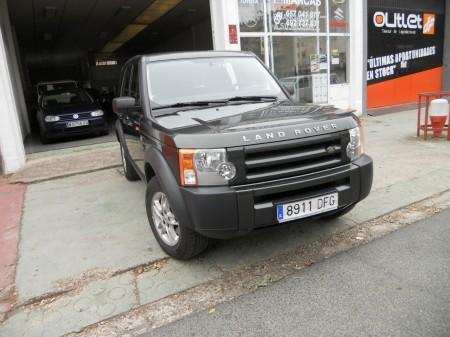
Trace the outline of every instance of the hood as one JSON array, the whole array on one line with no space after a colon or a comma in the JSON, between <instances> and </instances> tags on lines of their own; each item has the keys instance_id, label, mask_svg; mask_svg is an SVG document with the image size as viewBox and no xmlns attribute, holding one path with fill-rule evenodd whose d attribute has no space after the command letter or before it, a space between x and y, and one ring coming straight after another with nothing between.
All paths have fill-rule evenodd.
<instances>
[{"instance_id":1,"label":"hood","mask_svg":"<svg viewBox=\"0 0 450 337\"><path fill-rule=\"evenodd\" d=\"M157 117L157 124L171 134L177 147L182 148L198 148L229 147L263 143L299 138L342 131L357 126L356 118L351 111L344 111L331 106L323 106L308 104L294 104L290 102L278 102L274 103L259 103L236 105L231 105L201 109L182 111L172 115Z\"/></svg>"},{"instance_id":2,"label":"hood","mask_svg":"<svg viewBox=\"0 0 450 337\"><path fill-rule=\"evenodd\" d=\"M74 105L64 106L48 107L44 109L43 110L44 117L46 115L61 115L79 113L88 112L100 109L100 107L95 103L89 103L87 104Z\"/></svg>"}]
</instances>

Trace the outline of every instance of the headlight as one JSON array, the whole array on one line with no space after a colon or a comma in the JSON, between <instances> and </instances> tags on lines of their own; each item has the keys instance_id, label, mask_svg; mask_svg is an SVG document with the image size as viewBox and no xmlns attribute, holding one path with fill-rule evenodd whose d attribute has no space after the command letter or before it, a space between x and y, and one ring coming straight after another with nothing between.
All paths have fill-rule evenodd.
<instances>
[{"instance_id":1,"label":"headlight","mask_svg":"<svg viewBox=\"0 0 450 337\"><path fill-rule=\"evenodd\" d=\"M104 115L104 112L101 110L97 110L93 111L89 114L93 117L99 117Z\"/></svg>"},{"instance_id":2,"label":"headlight","mask_svg":"<svg viewBox=\"0 0 450 337\"><path fill-rule=\"evenodd\" d=\"M195 150L187 149L181 149L179 152L180 176L181 184L185 186L216 186L225 185L236 176L236 168L232 163L227 161L225 149L199 149Z\"/></svg>"},{"instance_id":3,"label":"headlight","mask_svg":"<svg viewBox=\"0 0 450 337\"><path fill-rule=\"evenodd\" d=\"M49 116L45 116L44 120L46 120L44 121L50 123L52 122L56 122L60 120L60 118L61 117L57 116L47 115Z\"/></svg>"},{"instance_id":4,"label":"headlight","mask_svg":"<svg viewBox=\"0 0 450 337\"><path fill-rule=\"evenodd\" d=\"M359 127L351 129L349 131L350 140L347 146L346 153L347 153L347 157L352 161L353 161L359 158L364 152L364 142L363 131L362 126L359 126Z\"/></svg>"}]
</instances>

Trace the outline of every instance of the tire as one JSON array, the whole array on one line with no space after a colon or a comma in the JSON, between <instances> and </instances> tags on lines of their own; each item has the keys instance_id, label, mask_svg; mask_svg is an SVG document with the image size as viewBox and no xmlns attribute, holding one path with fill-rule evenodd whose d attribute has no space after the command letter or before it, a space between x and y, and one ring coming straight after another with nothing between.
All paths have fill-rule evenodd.
<instances>
[{"instance_id":1,"label":"tire","mask_svg":"<svg viewBox=\"0 0 450 337\"><path fill-rule=\"evenodd\" d=\"M121 143L119 141L120 147L122 162L124 173L125 178L130 181L135 181L140 179L140 178L134 167L128 157Z\"/></svg>"},{"instance_id":2,"label":"tire","mask_svg":"<svg viewBox=\"0 0 450 337\"><path fill-rule=\"evenodd\" d=\"M177 221L176 217L173 213L166 195L161 189L160 185L156 177L154 177L148 182L146 193L146 208L148 220L153 233L161 248L170 256L176 259L183 260L188 260L198 255L207 249L209 239L184 226ZM165 197L168 212L162 217L170 220L168 222L173 219L178 225L172 230L167 230L165 235L160 233L168 228L161 224L158 231L158 224L155 223L154 216L157 222L158 217L154 213L157 209L154 203L159 203L162 197ZM170 237L169 232L177 234L178 238Z\"/></svg>"},{"instance_id":3,"label":"tire","mask_svg":"<svg viewBox=\"0 0 450 337\"><path fill-rule=\"evenodd\" d=\"M356 203L345 207L330 215L326 215L322 218L327 219L335 219L340 217L343 216L351 211L356 205Z\"/></svg>"}]
</instances>

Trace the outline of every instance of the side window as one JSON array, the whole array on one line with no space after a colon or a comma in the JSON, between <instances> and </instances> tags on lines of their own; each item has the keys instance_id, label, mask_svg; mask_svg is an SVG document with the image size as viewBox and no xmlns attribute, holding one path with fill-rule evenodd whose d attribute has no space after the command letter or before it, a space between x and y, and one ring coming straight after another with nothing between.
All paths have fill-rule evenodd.
<instances>
[{"instance_id":1,"label":"side window","mask_svg":"<svg viewBox=\"0 0 450 337\"><path fill-rule=\"evenodd\" d=\"M131 66L127 66L124 71L123 74L121 86L121 96L129 96L129 84Z\"/></svg>"},{"instance_id":2,"label":"side window","mask_svg":"<svg viewBox=\"0 0 450 337\"><path fill-rule=\"evenodd\" d=\"M135 98L137 103L139 102L139 68L138 64L134 64L131 72L132 74L131 78L130 91L129 95Z\"/></svg>"}]
</instances>

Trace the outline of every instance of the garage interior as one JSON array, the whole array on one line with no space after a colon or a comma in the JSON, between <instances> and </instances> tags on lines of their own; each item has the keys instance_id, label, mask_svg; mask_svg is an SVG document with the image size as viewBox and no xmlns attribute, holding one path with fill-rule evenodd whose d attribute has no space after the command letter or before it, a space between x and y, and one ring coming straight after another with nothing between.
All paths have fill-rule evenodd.
<instances>
[{"instance_id":1,"label":"garage interior","mask_svg":"<svg viewBox=\"0 0 450 337\"><path fill-rule=\"evenodd\" d=\"M113 129L114 115L111 110L111 100L116 94L121 65L132 56L139 54L175 51L208 50L213 49L209 0L30 0L7 0L12 40L9 46L14 48L14 53L16 60L16 71L13 70L17 100L21 102L19 106L20 114L19 118L27 154L64 148L114 141L115 137ZM76 80L78 88L86 89L89 94L103 109L109 124L109 133L105 135L87 135L54 140L47 144L42 143L37 121L38 99L36 84L42 82L61 81Z\"/></svg>"}]
</instances>

